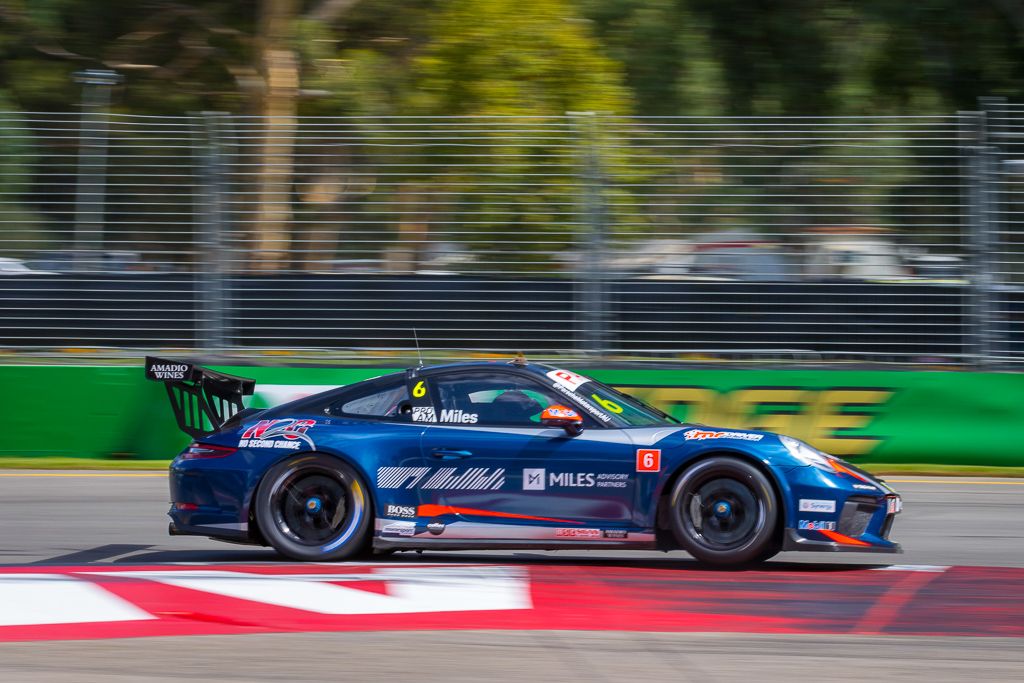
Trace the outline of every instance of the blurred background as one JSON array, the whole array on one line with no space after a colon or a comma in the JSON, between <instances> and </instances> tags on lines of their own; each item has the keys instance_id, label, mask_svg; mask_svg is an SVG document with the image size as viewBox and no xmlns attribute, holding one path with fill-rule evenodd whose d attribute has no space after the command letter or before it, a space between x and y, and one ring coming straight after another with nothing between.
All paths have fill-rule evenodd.
<instances>
[{"instance_id":1,"label":"blurred background","mask_svg":"<svg viewBox=\"0 0 1024 683\"><path fill-rule=\"evenodd\" d=\"M516 351L579 359L849 361L1005 368L1024 360L1024 148L1024 4L1014 0L901 2L700 0L295 0L227 1L1 0L0 16L0 343L11 362L54 355L129 359L152 347L231 355L277 352L332 359L413 350L414 334L429 354L459 356Z\"/></svg>"}]
</instances>

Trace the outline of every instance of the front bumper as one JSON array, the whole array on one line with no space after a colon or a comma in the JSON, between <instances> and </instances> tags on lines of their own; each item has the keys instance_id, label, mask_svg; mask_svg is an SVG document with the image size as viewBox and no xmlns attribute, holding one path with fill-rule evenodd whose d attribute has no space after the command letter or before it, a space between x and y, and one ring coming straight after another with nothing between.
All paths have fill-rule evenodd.
<instances>
[{"instance_id":1,"label":"front bumper","mask_svg":"<svg viewBox=\"0 0 1024 683\"><path fill-rule=\"evenodd\" d=\"M831 540L810 539L800 535L796 529L786 528L783 541L782 551L841 552L895 553L903 553L902 547L898 543L887 541L883 544L853 545Z\"/></svg>"},{"instance_id":2,"label":"front bumper","mask_svg":"<svg viewBox=\"0 0 1024 683\"><path fill-rule=\"evenodd\" d=\"M783 540L783 551L800 551L902 553L901 545L888 539L896 516L902 509L902 499L898 494L882 482L859 470L854 474L831 474L814 467L801 467L788 471L787 478L792 487L792 506L787 512L787 522Z\"/></svg>"}]
</instances>

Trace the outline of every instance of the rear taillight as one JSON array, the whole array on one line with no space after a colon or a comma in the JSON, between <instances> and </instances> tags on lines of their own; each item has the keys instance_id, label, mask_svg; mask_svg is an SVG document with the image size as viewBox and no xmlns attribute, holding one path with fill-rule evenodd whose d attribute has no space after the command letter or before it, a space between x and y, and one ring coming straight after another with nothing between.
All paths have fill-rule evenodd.
<instances>
[{"instance_id":1,"label":"rear taillight","mask_svg":"<svg viewBox=\"0 0 1024 683\"><path fill-rule=\"evenodd\" d=\"M228 456L239 450L235 447L228 447L197 442L193 442L179 457L182 459L199 459L220 458Z\"/></svg>"}]
</instances>

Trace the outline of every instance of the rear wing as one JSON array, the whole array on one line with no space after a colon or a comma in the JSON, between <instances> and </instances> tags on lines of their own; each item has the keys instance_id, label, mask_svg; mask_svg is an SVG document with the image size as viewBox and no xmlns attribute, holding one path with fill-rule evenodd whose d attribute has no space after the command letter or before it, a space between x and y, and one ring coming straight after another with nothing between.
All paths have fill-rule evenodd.
<instances>
[{"instance_id":1,"label":"rear wing","mask_svg":"<svg viewBox=\"0 0 1024 683\"><path fill-rule=\"evenodd\" d=\"M244 409L242 397L254 394L255 380L225 374L182 361L157 358L147 356L145 360L145 375L147 379L164 383L178 425L181 430L194 438L200 438L216 432L227 422Z\"/></svg>"}]
</instances>

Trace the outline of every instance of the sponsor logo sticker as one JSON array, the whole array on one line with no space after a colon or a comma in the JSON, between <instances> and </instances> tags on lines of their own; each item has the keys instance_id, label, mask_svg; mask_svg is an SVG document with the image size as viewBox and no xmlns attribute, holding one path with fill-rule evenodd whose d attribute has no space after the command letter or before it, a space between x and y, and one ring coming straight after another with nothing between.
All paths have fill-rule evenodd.
<instances>
[{"instance_id":1,"label":"sponsor logo sticker","mask_svg":"<svg viewBox=\"0 0 1024 683\"><path fill-rule=\"evenodd\" d=\"M575 488L587 488L594 487L596 483L596 476L592 473L573 473L551 473L549 476L549 485L552 487Z\"/></svg>"},{"instance_id":2,"label":"sponsor logo sticker","mask_svg":"<svg viewBox=\"0 0 1024 683\"><path fill-rule=\"evenodd\" d=\"M589 378L566 370L557 369L545 373L547 377L556 383L574 392L581 386L591 381Z\"/></svg>"},{"instance_id":3,"label":"sponsor logo sticker","mask_svg":"<svg viewBox=\"0 0 1024 683\"><path fill-rule=\"evenodd\" d=\"M594 417L606 423L611 421L612 417L592 404L590 400L571 390L561 384L556 382L551 386L557 391L573 399L582 405L587 412Z\"/></svg>"},{"instance_id":4,"label":"sponsor logo sticker","mask_svg":"<svg viewBox=\"0 0 1024 683\"><path fill-rule=\"evenodd\" d=\"M628 487L629 473L558 472L549 473L543 468L523 468L523 490L542 490L560 488L624 488Z\"/></svg>"},{"instance_id":5,"label":"sponsor logo sticker","mask_svg":"<svg viewBox=\"0 0 1024 683\"><path fill-rule=\"evenodd\" d=\"M286 419L262 420L246 428L242 435L238 444L240 448L281 448L293 450L299 450L304 442L310 449L315 449L315 445L311 437L306 434L308 430L316 425L316 420L306 419L284 418Z\"/></svg>"},{"instance_id":6,"label":"sponsor logo sticker","mask_svg":"<svg viewBox=\"0 0 1024 683\"><path fill-rule=\"evenodd\" d=\"M545 484L546 470L542 468L523 468L523 490L545 490Z\"/></svg>"},{"instance_id":7,"label":"sponsor logo sticker","mask_svg":"<svg viewBox=\"0 0 1024 683\"><path fill-rule=\"evenodd\" d=\"M416 508L411 506L404 506L388 504L385 509L386 516L391 517L397 517L412 518L416 517Z\"/></svg>"},{"instance_id":8,"label":"sponsor logo sticker","mask_svg":"<svg viewBox=\"0 0 1024 683\"><path fill-rule=\"evenodd\" d=\"M877 491L877 487L871 485L854 483L852 486L856 489L862 490Z\"/></svg>"},{"instance_id":9,"label":"sponsor logo sticker","mask_svg":"<svg viewBox=\"0 0 1024 683\"><path fill-rule=\"evenodd\" d=\"M732 431L716 431L696 429L685 432L684 438L687 440L698 440L719 439L723 438L743 440L756 442L762 440L763 435Z\"/></svg>"},{"instance_id":10,"label":"sponsor logo sticker","mask_svg":"<svg viewBox=\"0 0 1024 683\"><path fill-rule=\"evenodd\" d=\"M382 536L395 536L410 537L415 535L416 526L414 522L394 522L386 525L382 528L381 533Z\"/></svg>"},{"instance_id":11,"label":"sponsor logo sticker","mask_svg":"<svg viewBox=\"0 0 1024 683\"><path fill-rule=\"evenodd\" d=\"M609 539L624 539L628 538L628 532L625 530L620 530L611 529L603 531L603 537Z\"/></svg>"},{"instance_id":12,"label":"sponsor logo sticker","mask_svg":"<svg viewBox=\"0 0 1024 683\"><path fill-rule=\"evenodd\" d=\"M146 369L155 379L162 380L184 380L186 375L190 368L189 364L155 364Z\"/></svg>"},{"instance_id":13,"label":"sponsor logo sticker","mask_svg":"<svg viewBox=\"0 0 1024 683\"><path fill-rule=\"evenodd\" d=\"M412 409L412 422L436 422L436 415L433 407L427 406L414 406Z\"/></svg>"},{"instance_id":14,"label":"sponsor logo sticker","mask_svg":"<svg viewBox=\"0 0 1024 683\"><path fill-rule=\"evenodd\" d=\"M555 530L555 537L561 538L599 539L603 537L601 529L559 528Z\"/></svg>"},{"instance_id":15,"label":"sponsor logo sticker","mask_svg":"<svg viewBox=\"0 0 1024 683\"><path fill-rule=\"evenodd\" d=\"M814 530L819 531L823 530L832 531L836 531L836 524L834 521L812 520L798 520L798 528L802 530Z\"/></svg>"},{"instance_id":16,"label":"sponsor logo sticker","mask_svg":"<svg viewBox=\"0 0 1024 683\"><path fill-rule=\"evenodd\" d=\"M902 499L898 496L889 496L886 498L887 510L887 514L894 514L900 512L902 509Z\"/></svg>"},{"instance_id":17,"label":"sponsor logo sticker","mask_svg":"<svg viewBox=\"0 0 1024 683\"><path fill-rule=\"evenodd\" d=\"M599 473L596 478L597 479L596 486L602 488L626 488L628 484L629 474L621 473Z\"/></svg>"},{"instance_id":18,"label":"sponsor logo sticker","mask_svg":"<svg viewBox=\"0 0 1024 683\"><path fill-rule=\"evenodd\" d=\"M638 449L636 453L636 472L660 472L660 467L661 449Z\"/></svg>"},{"instance_id":19,"label":"sponsor logo sticker","mask_svg":"<svg viewBox=\"0 0 1024 683\"><path fill-rule=\"evenodd\" d=\"M445 523L440 521L432 521L426 525L426 528L429 533L433 535L442 535L446 527Z\"/></svg>"},{"instance_id":20,"label":"sponsor logo sticker","mask_svg":"<svg viewBox=\"0 0 1024 683\"><path fill-rule=\"evenodd\" d=\"M804 512L835 513L836 507L836 502L832 500L799 499L799 511Z\"/></svg>"},{"instance_id":21,"label":"sponsor logo sticker","mask_svg":"<svg viewBox=\"0 0 1024 683\"><path fill-rule=\"evenodd\" d=\"M478 414L464 411L460 409L442 409L441 413L440 422L445 423L476 424L479 419Z\"/></svg>"}]
</instances>

